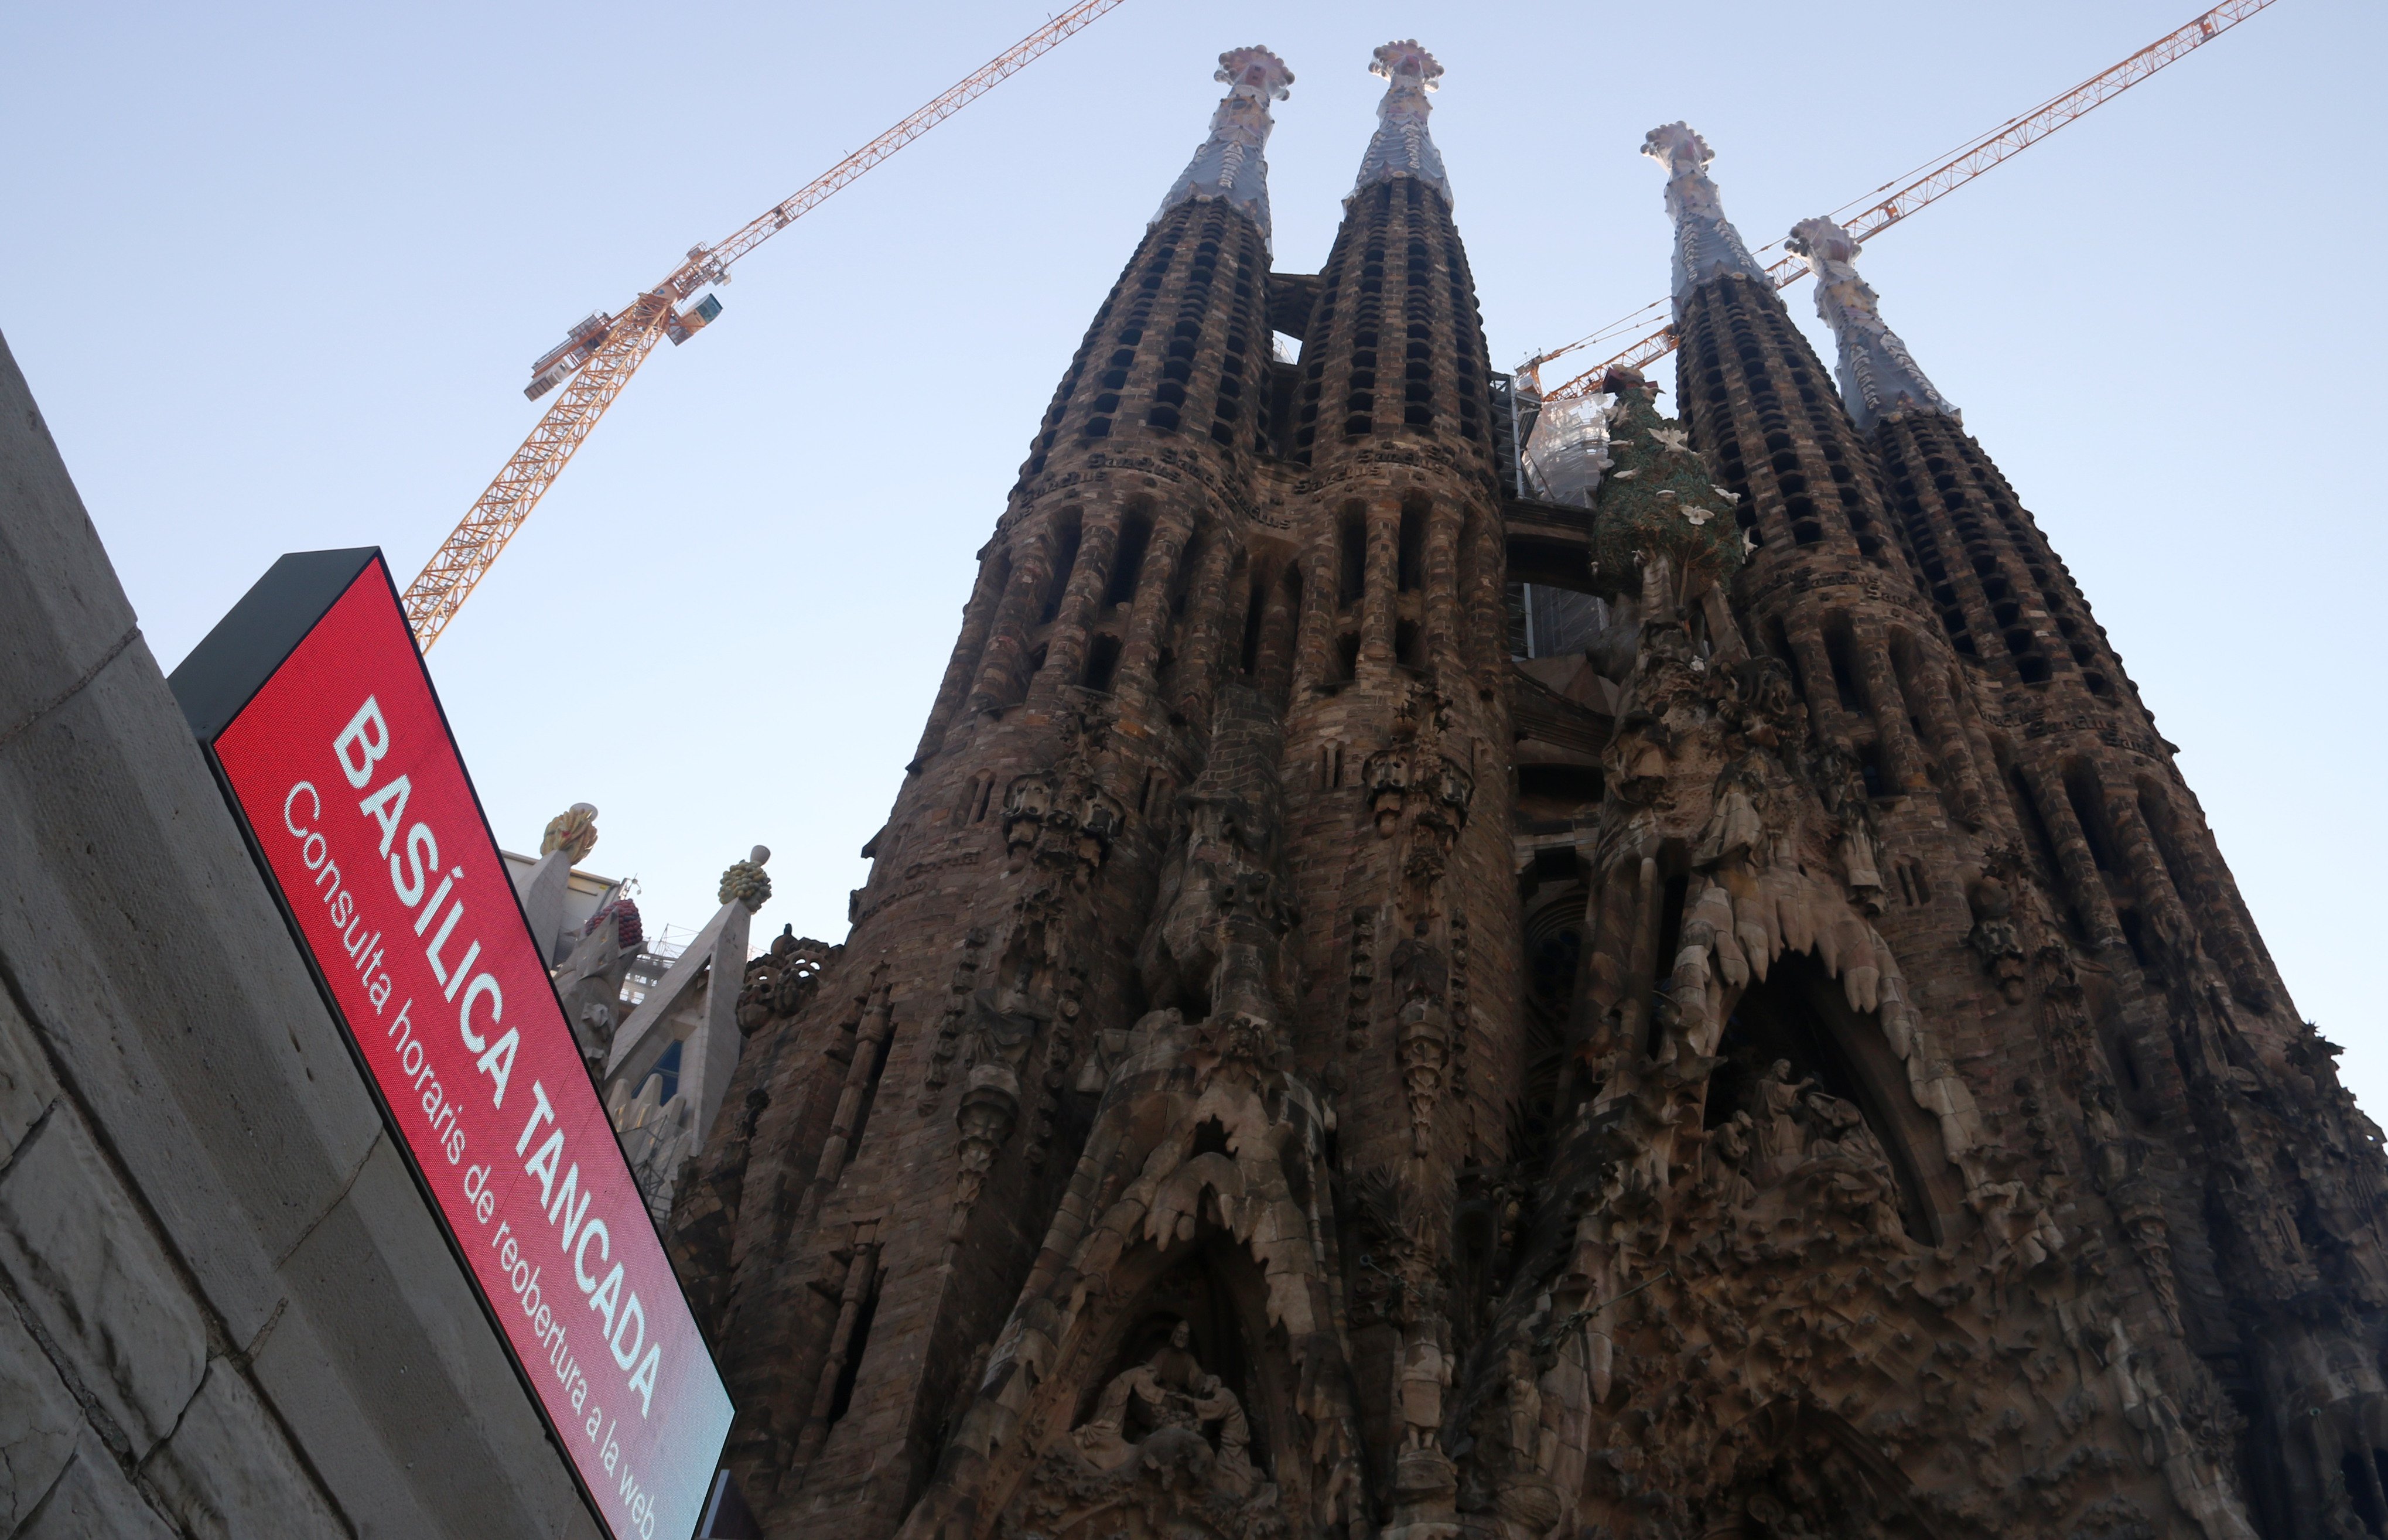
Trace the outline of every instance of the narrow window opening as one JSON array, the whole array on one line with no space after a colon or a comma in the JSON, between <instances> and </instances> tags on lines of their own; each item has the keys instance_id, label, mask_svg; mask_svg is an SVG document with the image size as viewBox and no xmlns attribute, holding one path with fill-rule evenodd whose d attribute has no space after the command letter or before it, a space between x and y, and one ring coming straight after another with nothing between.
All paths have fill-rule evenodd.
<instances>
[{"instance_id":1,"label":"narrow window opening","mask_svg":"<svg viewBox=\"0 0 2388 1540\"><path fill-rule=\"evenodd\" d=\"M2342 1476L2350 1498L2367 1533L2375 1537L2388 1535L2388 1514L2383 1514L2380 1490L2387 1482L2375 1485L2378 1469L2368 1469L2359 1452L2349 1450L2342 1458Z\"/></svg>"},{"instance_id":2,"label":"narrow window opening","mask_svg":"<svg viewBox=\"0 0 2388 1540\"><path fill-rule=\"evenodd\" d=\"M1683 907L1688 894L1688 874L1679 873L1667 881L1660 902L1660 920L1653 984L1654 997L1664 997L1670 987L1674 959L1680 948ZM1654 1059L1661 1047L1661 1014L1654 1009L1645 1050Z\"/></svg>"},{"instance_id":3,"label":"narrow window opening","mask_svg":"<svg viewBox=\"0 0 2388 1540\"><path fill-rule=\"evenodd\" d=\"M1365 583L1365 524L1360 515L1347 511L1340 524L1339 538L1339 605L1346 610L1363 599Z\"/></svg>"},{"instance_id":4,"label":"narrow window opening","mask_svg":"<svg viewBox=\"0 0 2388 1540\"><path fill-rule=\"evenodd\" d=\"M2093 770L2084 761L2076 760L2064 767L2064 781L2065 794L2085 837L2097 870L2107 872L2116 870L2111 833L2108 827L2102 795Z\"/></svg>"},{"instance_id":5,"label":"narrow window opening","mask_svg":"<svg viewBox=\"0 0 2388 1540\"><path fill-rule=\"evenodd\" d=\"M1129 516L1123 528L1115 553L1105 600L1107 606L1130 604L1135 597L1152 529L1150 519L1138 515Z\"/></svg>"},{"instance_id":6,"label":"narrow window opening","mask_svg":"<svg viewBox=\"0 0 2388 1540\"><path fill-rule=\"evenodd\" d=\"M881 1290L875 1283L858 1310L833 1393L826 1421L832 1428L849 1411Z\"/></svg>"},{"instance_id":7,"label":"narrow window opening","mask_svg":"<svg viewBox=\"0 0 2388 1540\"><path fill-rule=\"evenodd\" d=\"M1397 623L1395 632L1395 651L1397 660L1401 666L1413 671L1421 670L1422 665L1419 628L1414 622L1404 621Z\"/></svg>"},{"instance_id":8,"label":"narrow window opening","mask_svg":"<svg viewBox=\"0 0 2388 1540\"><path fill-rule=\"evenodd\" d=\"M1241 671L1248 675L1257 670L1269 585L1256 579L1251 585L1243 631L1239 661Z\"/></svg>"},{"instance_id":9,"label":"narrow window opening","mask_svg":"<svg viewBox=\"0 0 2388 1540\"><path fill-rule=\"evenodd\" d=\"M859 1151L863 1146L863 1138L875 1102L876 1095L895 1034L892 1028L881 1033L875 1045L870 1045L871 1062L867 1071L847 1146L848 1151ZM891 1006L883 999L881 1010L891 1010ZM857 1320L857 1337L861 1330Z\"/></svg>"},{"instance_id":10,"label":"narrow window opening","mask_svg":"<svg viewBox=\"0 0 2388 1540\"><path fill-rule=\"evenodd\" d=\"M1866 706L1858 684L1850 655L1850 639L1846 631L1835 630L1825 633L1824 643L1827 658L1839 703L1843 709L1855 713L1862 713Z\"/></svg>"},{"instance_id":11,"label":"narrow window opening","mask_svg":"<svg viewBox=\"0 0 2388 1540\"><path fill-rule=\"evenodd\" d=\"M1399 527L1397 575L1397 592L1416 592L1423 585L1423 553L1425 509L1408 504L1402 511Z\"/></svg>"},{"instance_id":12,"label":"narrow window opening","mask_svg":"<svg viewBox=\"0 0 2388 1540\"><path fill-rule=\"evenodd\" d=\"M1110 693L1121 649L1119 638L1108 635L1099 635L1094 640L1090 648L1085 681L1086 689L1099 693Z\"/></svg>"},{"instance_id":13,"label":"narrow window opening","mask_svg":"<svg viewBox=\"0 0 2388 1540\"><path fill-rule=\"evenodd\" d=\"M2142 969L2148 969L2151 961L2145 943L2144 924L2136 908L2118 909L2117 917L2127 945L2134 959Z\"/></svg>"},{"instance_id":14,"label":"narrow window opening","mask_svg":"<svg viewBox=\"0 0 2388 1540\"><path fill-rule=\"evenodd\" d=\"M1337 645L1338 674L1342 681L1350 681L1356 678L1358 654L1360 649L1360 639L1356 633L1348 633L1339 638Z\"/></svg>"},{"instance_id":15,"label":"narrow window opening","mask_svg":"<svg viewBox=\"0 0 2388 1540\"><path fill-rule=\"evenodd\" d=\"M1041 608L1039 624L1049 623L1056 618L1076 560L1081 541L1081 530L1077 518L1072 517L1058 530L1056 554L1051 575L1046 586L1045 600Z\"/></svg>"}]
</instances>

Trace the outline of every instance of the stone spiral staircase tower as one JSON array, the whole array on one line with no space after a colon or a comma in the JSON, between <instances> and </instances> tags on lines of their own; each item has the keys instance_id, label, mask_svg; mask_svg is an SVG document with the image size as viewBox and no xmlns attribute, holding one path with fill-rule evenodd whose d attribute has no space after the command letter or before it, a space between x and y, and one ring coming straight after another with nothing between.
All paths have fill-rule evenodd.
<instances>
[{"instance_id":1,"label":"stone spiral staircase tower","mask_svg":"<svg viewBox=\"0 0 2388 1540\"><path fill-rule=\"evenodd\" d=\"M2060 562L1879 313L1837 227L1798 229L1843 353L1837 392L1724 214L1699 136L1677 123L1650 135L1674 220L1681 422L1637 375L1613 375L1607 476L1585 507L1520 496L1510 393L1491 371L1428 103L1442 67L1405 41L1376 51L1386 95L1323 272L1273 273L1264 148L1292 73L1263 48L1221 56L1226 96L1071 362L982 560L953 655L839 948L784 939L750 966L738 1019L748 1038L721 1115L679 1181L670 1240L740 1405L730 1459L768 1534L815 1537L1495 1536L2323 1535L2388 1532L2378 1136L2335 1083L2326 1045L2293 1013L2186 786ZM1568 591L1596 623L1559 655L1516 656L1517 610Z\"/></svg>"}]
</instances>

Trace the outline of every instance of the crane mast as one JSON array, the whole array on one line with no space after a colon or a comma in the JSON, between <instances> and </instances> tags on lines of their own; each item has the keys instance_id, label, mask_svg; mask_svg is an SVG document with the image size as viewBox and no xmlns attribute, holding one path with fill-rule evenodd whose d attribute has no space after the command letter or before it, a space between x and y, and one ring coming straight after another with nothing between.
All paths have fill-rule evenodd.
<instances>
[{"instance_id":1,"label":"crane mast","mask_svg":"<svg viewBox=\"0 0 2388 1540\"><path fill-rule=\"evenodd\" d=\"M665 279L640 295L619 314L594 313L569 330L565 341L536 361L525 394L533 400L563 388L521 445L406 589L402 603L419 648L428 651L655 345L667 336L677 346L712 321L722 307L711 295L683 312L676 307L702 288L729 282L730 265L822 201L951 116L973 99L1125 1L1081 0L718 244L696 246Z\"/></svg>"},{"instance_id":2,"label":"crane mast","mask_svg":"<svg viewBox=\"0 0 2388 1540\"><path fill-rule=\"evenodd\" d=\"M2275 0L2227 0L2095 76L1969 141L1845 219L1846 204L1834 217L1862 243L2080 117L2271 4ZM1643 369L1671 352L1678 343L1670 322L1656 326L1608 359L1546 392L1546 400L1574 399L1597 390L1607 371L1619 365ZM1587 337L1531 360L1528 370L1632 327L1636 322L1668 305L1661 299ZM1786 287L1809 272L1803 259L1786 253L1766 268L1777 289ZM1887 182L1875 194L1894 187Z\"/></svg>"}]
</instances>

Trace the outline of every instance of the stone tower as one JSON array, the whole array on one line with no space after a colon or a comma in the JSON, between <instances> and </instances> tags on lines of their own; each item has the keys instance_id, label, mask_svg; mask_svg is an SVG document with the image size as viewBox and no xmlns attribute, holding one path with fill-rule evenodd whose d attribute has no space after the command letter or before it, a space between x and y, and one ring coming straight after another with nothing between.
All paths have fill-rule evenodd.
<instances>
[{"instance_id":1,"label":"stone tower","mask_svg":"<svg viewBox=\"0 0 2388 1540\"><path fill-rule=\"evenodd\" d=\"M718 1119L677 1185L670 1239L741 1407L730 1459L768 1534L815 1537L1501 1536L2331 1535L2388 1533L2378 1135L2336 1084L2328 1046L2291 1011L2188 789L2063 566L1878 312L1845 232L1814 220L1796 231L1843 350L1837 392L1723 212L1700 138L1680 123L1650 135L1674 223L1680 423L1638 375L1613 374L1564 503L1521 498L1512 394L1492 374L1428 105L1442 66L1404 41L1376 51L1387 92L1323 272L1272 273L1264 148L1292 73L1259 47L1221 57L1227 95L1071 362L987 547L950 664L838 948L785 937L750 965L736 1016L747 1040ZM1570 616L1564 647L1530 617Z\"/></svg>"}]
</instances>

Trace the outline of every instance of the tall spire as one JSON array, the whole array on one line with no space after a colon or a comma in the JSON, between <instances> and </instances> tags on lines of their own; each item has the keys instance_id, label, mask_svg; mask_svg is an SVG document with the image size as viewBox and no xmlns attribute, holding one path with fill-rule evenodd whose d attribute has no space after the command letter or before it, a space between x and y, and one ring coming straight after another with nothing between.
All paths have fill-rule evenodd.
<instances>
[{"instance_id":1,"label":"tall spire","mask_svg":"<svg viewBox=\"0 0 2388 1540\"><path fill-rule=\"evenodd\" d=\"M1924 376L1900 338L1881 320L1877 295L1851 265L1861 248L1848 232L1827 217L1805 219L1793 227L1785 245L1806 260L1816 279L1818 313L1834 330L1838 345L1837 373L1845 406L1859 428L1870 432L1883 417L1922 411L1962 420L1961 413Z\"/></svg>"},{"instance_id":2,"label":"tall spire","mask_svg":"<svg viewBox=\"0 0 2388 1540\"><path fill-rule=\"evenodd\" d=\"M1376 48L1370 72L1387 79L1390 83L1378 110L1378 125L1366 149L1353 189L1353 195L1378 183L1396 177L1414 177L1435 188L1449 205L1454 201L1442 158L1429 134L1429 93L1438 89L1443 67L1414 40L1400 40Z\"/></svg>"},{"instance_id":3,"label":"tall spire","mask_svg":"<svg viewBox=\"0 0 2388 1540\"><path fill-rule=\"evenodd\" d=\"M1274 124L1268 106L1272 99L1286 99L1294 76L1283 60L1264 46L1249 46L1222 53L1214 79L1227 83L1230 89L1214 112L1207 137L1164 197L1151 223L1156 223L1172 210L1191 199L1220 199L1240 210L1257 224L1265 241L1272 235L1264 150Z\"/></svg>"},{"instance_id":4,"label":"tall spire","mask_svg":"<svg viewBox=\"0 0 2388 1540\"><path fill-rule=\"evenodd\" d=\"M1718 189L1704 169L1714 156L1705 140L1684 122L1679 121L1649 131L1641 153L1659 162L1670 173L1664 200L1677 230L1672 267L1672 297L1678 314L1694 289L1716 277L1733 275L1771 283L1763 267L1756 261L1721 209Z\"/></svg>"}]
</instances>

